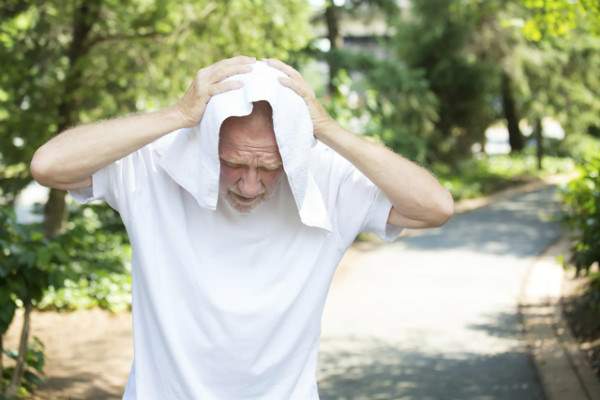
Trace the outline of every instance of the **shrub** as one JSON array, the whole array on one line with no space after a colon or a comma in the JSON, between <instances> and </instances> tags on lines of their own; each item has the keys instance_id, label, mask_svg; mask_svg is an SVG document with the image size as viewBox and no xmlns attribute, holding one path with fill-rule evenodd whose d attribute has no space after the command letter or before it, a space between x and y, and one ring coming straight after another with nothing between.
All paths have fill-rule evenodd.
<instances>
[{"instance_id":1,"label":"shrub","mask_svg":"<svg viewBox=\"0 0 600 400\"><path fill-rule=\"evenodd\" d=\"M588 134L582 134L574 133L566 136L564 140L560 141L559 144L555 150L556 156L570 157L580 163L584 163L595 155L600 153L600 139Z\"/></svg>"},{"instance_id":2,"label":"shrub","mask_svg":"<svg viewBox=\"0 0 600 400\"><path fill-rule=\"evenodd\" d=\"M563 222L567 225L571 232L574 240L571 249L571 256L568 262L575 266L577 276L582 273L590 274L593 265L600 263L600 155L595 155L577 166L580 176L570 182L560 190L562 200L564 204ZM593 286L600 290L600 284Z\"/></svg>"}]
</instances>

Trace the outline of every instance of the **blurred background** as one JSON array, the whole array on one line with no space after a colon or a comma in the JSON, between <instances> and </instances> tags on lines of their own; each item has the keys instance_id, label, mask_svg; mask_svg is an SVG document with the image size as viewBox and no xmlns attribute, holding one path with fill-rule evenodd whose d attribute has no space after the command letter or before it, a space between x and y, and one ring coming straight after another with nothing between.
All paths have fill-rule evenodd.
<instances>
[{"instance_id":1,"label":"blurred background","mask_svg":"<svg viewBox=\"0 0 600 400\"><path fill-rule=\"evenodd\" d=\"M407 233L387 246L368 235L361 235L340 266L325 312L319 380L322 399L463 398L543 398L543 384L525 349L514 350L524 344L519 287L526 284L532 261L553 243L564 243L556 263L581 284L563 309L578 343L597 375L600 368L600 101L600 6L596 0L163 0L5 0L0 3L0 345L0 391L8 398L78 398L119 399L131 364L130 244L118 214L105 204L77 205L64 191L45 188L33 180L28 167L35 150L59 132L79 124L167 107L181 97L198 69L235 54L278 58L298 68L333 116L347 129L381 143L431 171L453 194L458 209L450 224L438 229ZM483 322L477 319L490 313L496 316ZM405 325L385 325L394 318ZM379 320L374 310L386 310ZM453 298L457 306L444 309Z\"/></svg>"}]
</instances>

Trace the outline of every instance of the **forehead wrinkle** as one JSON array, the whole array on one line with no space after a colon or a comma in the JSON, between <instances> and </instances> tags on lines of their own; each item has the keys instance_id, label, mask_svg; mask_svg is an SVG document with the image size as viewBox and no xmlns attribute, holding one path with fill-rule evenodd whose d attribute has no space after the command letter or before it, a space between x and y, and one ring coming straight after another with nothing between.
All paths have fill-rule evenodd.
<instances>
[{"instance_id":1,"label":"forehead wrinkle","mask_svg":"<svg viewBox=\"0 0 600 400\"><path fill-rule=\"evenodd\" d=\"M225 158L229 161L244 161L257 158L261 161L271 164L276 163L278 164L282 161L278 152L264 151L250 151L239 148L229 148L227 152L222 152L220 156Z\"/></svg>"},{"instance_id":2,"label":"forehead wrinkle","mask_svg":"<svg viewBox=\"0 0 600 400\"><path fill-rule=\"evenodd\" d=\"M227 126L223 126L220 132L220 145L231 147L247 148L252 149L257 149L261 150L265 149L270 150L278 150L278 144L274 133L272 129L268 129L262 126L259 127L243 126L236 127L231 124Z\"/></svg>"},{"instance_id":3,"label":"forehead wrinkle","mask_svg":"<svg viewBox=\"0 0 600 400\"><path fill-rule=\"evenodd\" d=\"M222 142L220 148L225 151L229 152L240 153L253 153L261 154L274 155L279 157L279 150L277 145L267 145L263 146L240 144L236 144L229 142Z\"/></svg>"},{"instance_id":4,"label":"forehead wrinkle","mask_svg":"<svg viewBox=\"0 0 600 400\"><path fill-rule=\"evenodd\" d=\"M235 144L231 142L225 141L226 142L222 142L223 147L242 150L246 149L250 150L269 151L278 151L278 146L276 145L263 145L241 144Z\"/></svg>"}]
</instances>

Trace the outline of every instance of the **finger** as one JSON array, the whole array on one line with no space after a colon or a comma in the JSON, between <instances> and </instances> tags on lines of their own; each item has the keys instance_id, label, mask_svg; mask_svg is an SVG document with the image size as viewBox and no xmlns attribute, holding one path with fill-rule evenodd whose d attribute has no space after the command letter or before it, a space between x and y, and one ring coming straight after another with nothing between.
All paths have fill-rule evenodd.
<instances>
[{"instance_id":1,"label":"finger","mask_svg":"<svg viewBox=\"0 0 600 400\"><path fill-rule=\"evenodd\" d=\"M303 79L300 73L292 67L286 64L279 60L275 59L268 58L266 60L268 64L280 70L285 73L289 76L293 78L299 79Z\"/></svg>"},{"instance_id":2,"label":"finger","mask_svg":"<svg viewBox=\"0 0 600 400\"><path fill-rule=\"evenodd\" d=\"M198 74L210 75L214 70L219 69L225 66L238 65L247 65L256 62L256 57L241 56L237 56L232 58L221 60L198 70L197 73Z\"/></svg>"},{"instance_id":3,"label":"finger","mask_svg":"<svg viewBox=\"0 0 600 400\"><path fill-rule=\"evenodd\" d=\"M228 77L235 75L251 72L253 68L249 65L245 64L246 65L230 65L225 67L219 68L211 72L209 76L209 82L214 83L219 82Z\"/></svg>"},{"instance_id":4,"label":"finger","mask_svg":"<svg viewBox=\"0 0 600 400\"><path fill-rule=\"evenodd\" d=\"M298 95L302 96L302 91L299 86L296 82L289 78L283 77L279 77L278 79L281 84L295 91Z\"/></svg>"},{"instance_id":5,"label":"finger","mask_svg":"<svg viewBox=\"0 0 600 400\"><path fill-rule=\"evenodd\" d=\"M242 87L243 87L243 82L239 81L235 81L231 81L221 82L211 85L208 90L210 96L211 96L228 91L238 89Z\"/></svg>"},{"instance_id":6,"label":"finger","mask_svg":"<svg viewBox=\"0 0 600 400\"><path fill-rule=\"evenodd\" d=\"M284 77L279 77L278 79L284 86L288 87L296 92L297 94L306 99L314 97L314 94L304 86L297 81L293 79Z\"/></svg>"}]
</instances>

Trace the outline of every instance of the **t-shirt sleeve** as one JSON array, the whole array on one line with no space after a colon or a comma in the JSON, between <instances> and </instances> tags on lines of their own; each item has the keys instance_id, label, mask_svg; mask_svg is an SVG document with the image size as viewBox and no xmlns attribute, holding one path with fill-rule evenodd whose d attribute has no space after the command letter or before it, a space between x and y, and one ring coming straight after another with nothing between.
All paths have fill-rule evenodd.
<instances>
[{"instance_id":1,"label":"t-shirt sleeve","mask_svg":"<svg viewBox=\"0 0 600 400\"><path fill-rule=\"evenodd\" d=\"M342 239L353 241L360 232L374 232L378 237L387 242L393 242L405 228L387 223L392 206L391 202L382 190L377 186L357 168L348 162L345 166L346 170L340 185L338 197L337 218Z\"/></svg>"},{"instance_id":2,"label":"t-shirt sleeve","mask_svg":"<svg viewBox=\"0 0 600 400\"><path fill-rule=\"evenodd\" d=\"M92 181L92 185L82 188L72 189L66 190L78 203L83 204L96 200L105 202L112 208L122 214L128 210L130 204L134 201L134 197L139 188L150 175L150 162L151 152L149 146L145 146L122 158L114 161L108 164L96 171L91 175Z\"/></svg>"},{"instance_id":3,"label":"t-shirt sleeve","mask_svg":"<svg viewBox=\"0 0 600 400\"><path fill-rule=\"evenodd\" d=\"M327 202L327 207L333 227L341 242L343 248L350 246L358 234L362 232L372 232L386 242L391 242L399 236L404 228L387 223L392 206L391 202L384 193L372 181L350 162L326 145L320 143L315 149L316 158L315 163L319 170L316 176Z\"/></svg>"},{"instance_id":4,"label":"t-shirt sleeve","mask_svg":"<svg viewBox=\"0 0 600 400\"><path fill-rule=\"evenodd\" d=\"M110 190L110 186L108 182L111 170L118 169L119 167L116 161L94 172L91 177L92 179L92 184L86 187L66 190L79 204L85 204L95 200L106 201L112 208L116 209L116 203L114 194Z\"/></svg>"}]
</instances>

